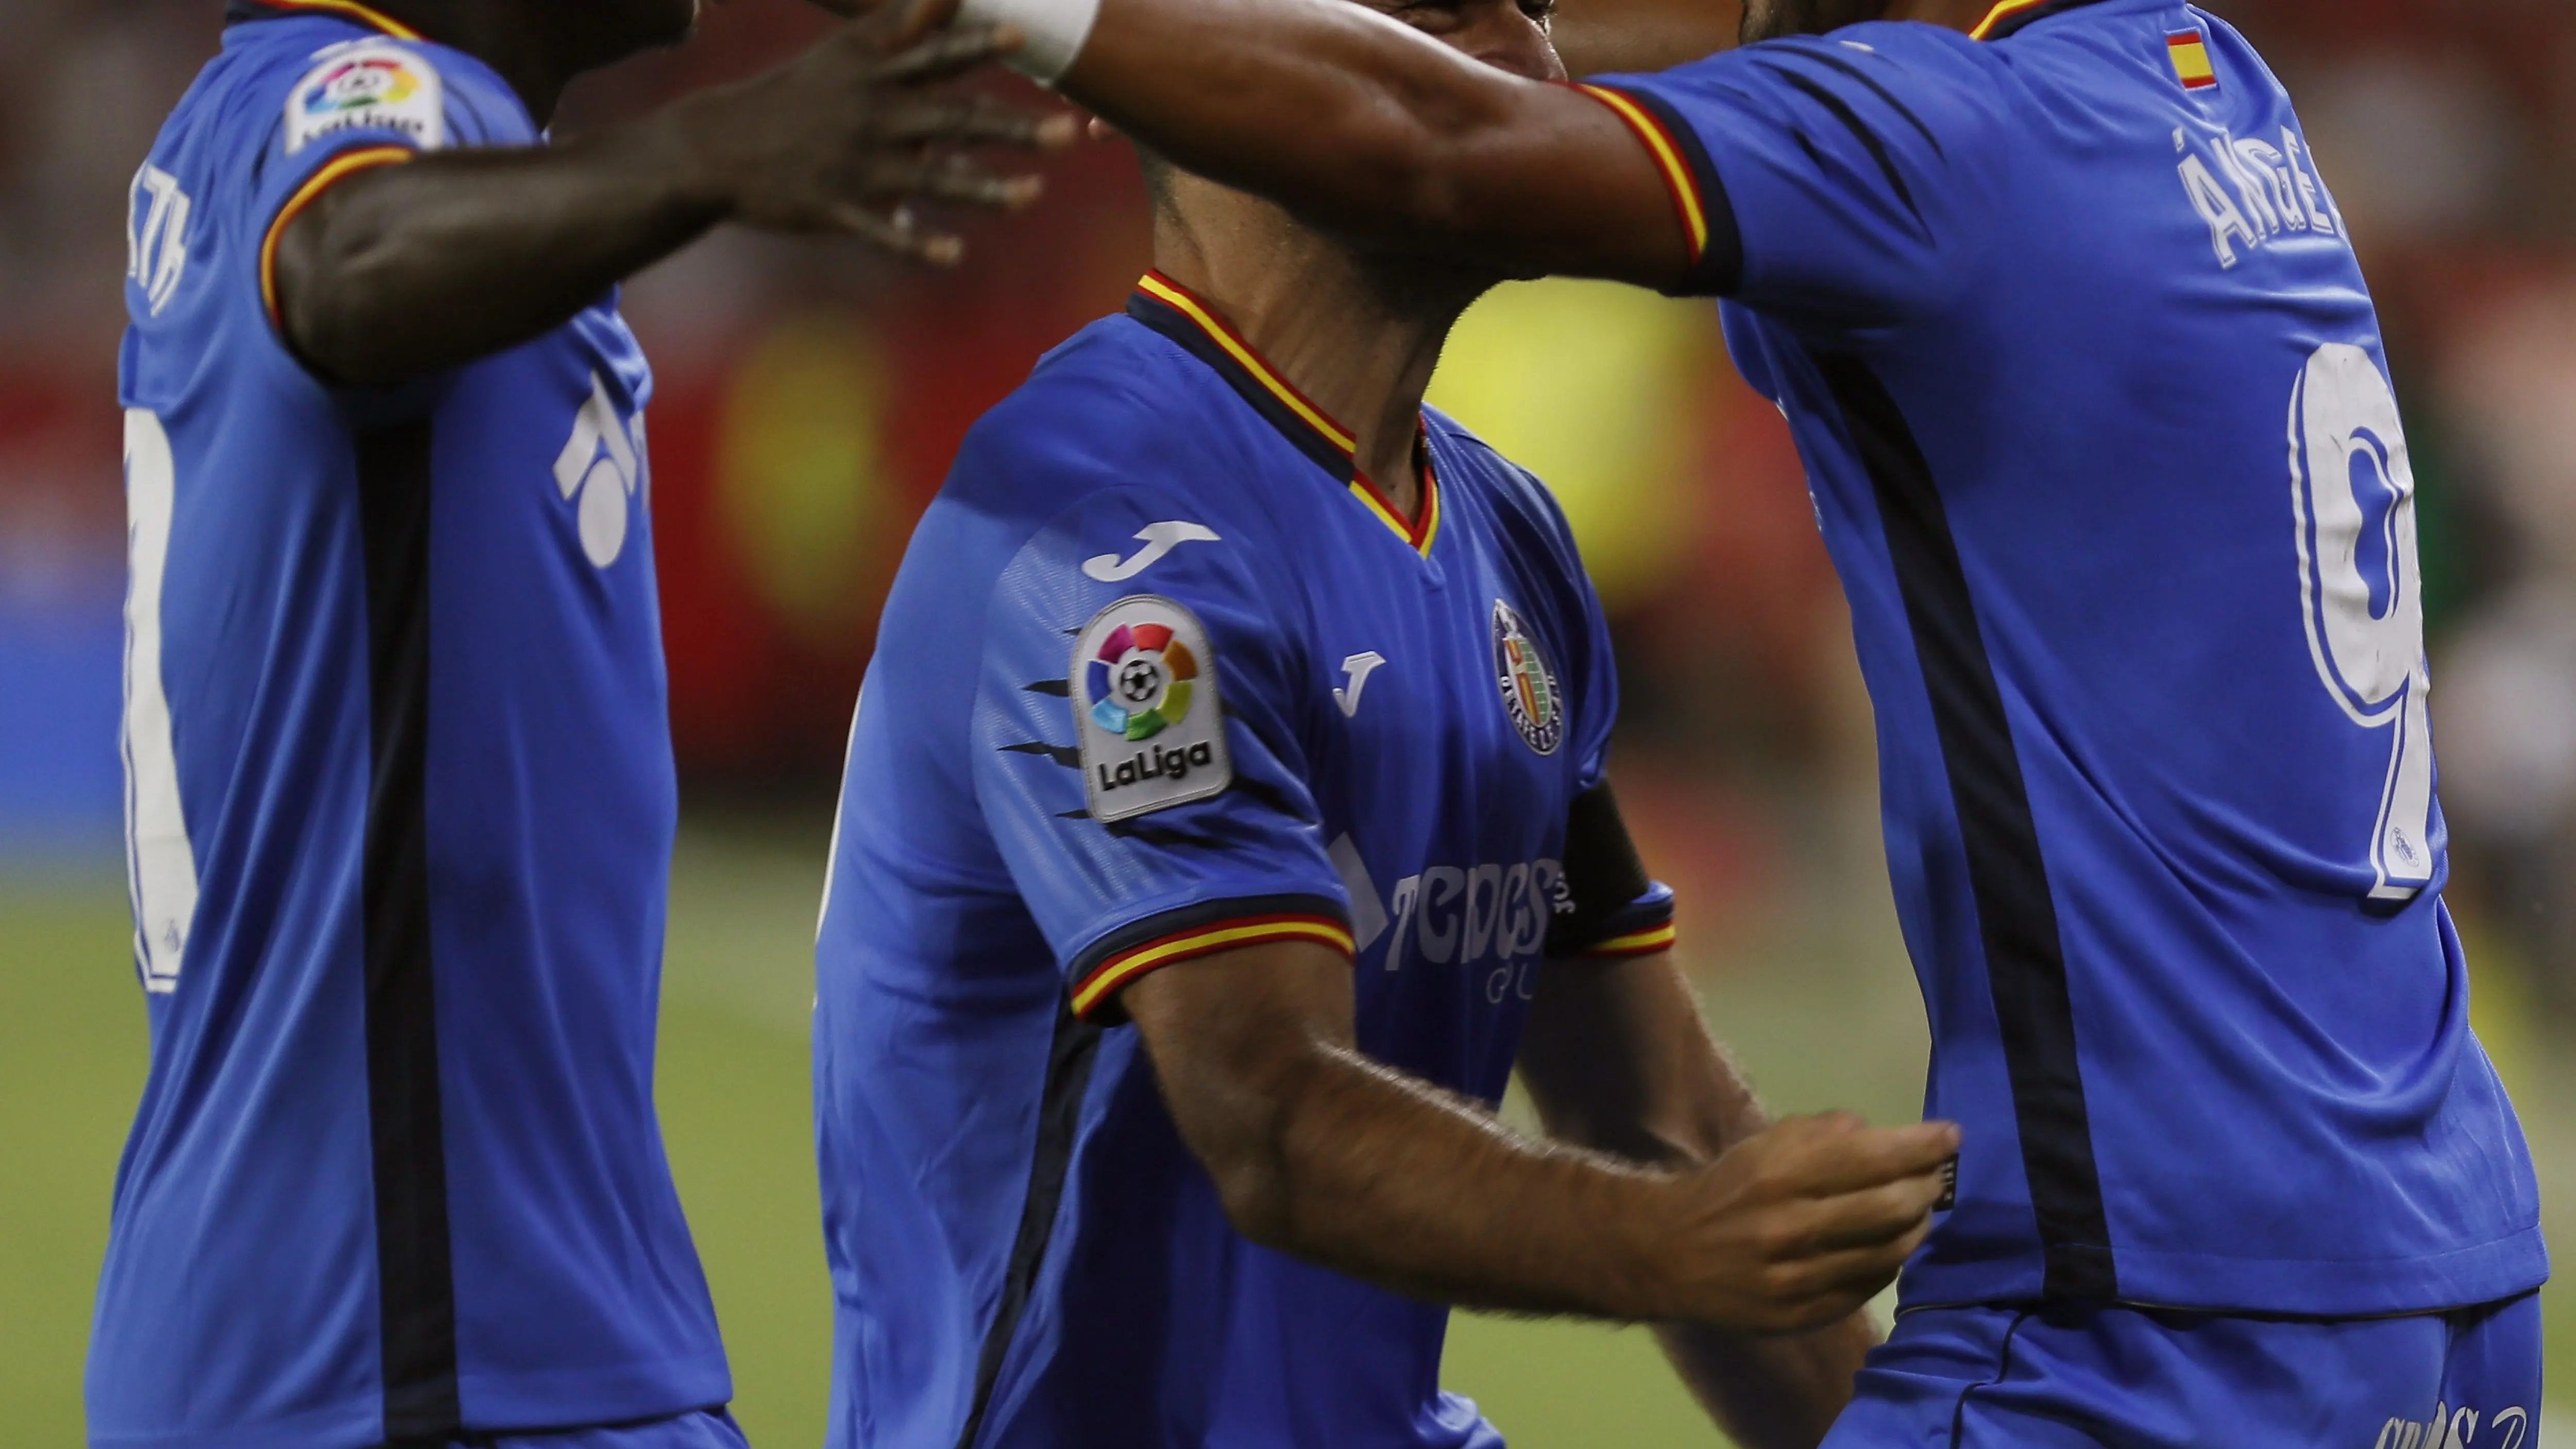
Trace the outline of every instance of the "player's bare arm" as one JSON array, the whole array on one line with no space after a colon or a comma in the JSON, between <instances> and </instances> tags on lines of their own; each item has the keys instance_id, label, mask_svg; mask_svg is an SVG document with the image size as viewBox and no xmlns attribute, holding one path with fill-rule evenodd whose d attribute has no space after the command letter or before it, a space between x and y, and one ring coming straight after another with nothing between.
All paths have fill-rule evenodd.
<instances>
[{"instance_id":1,"label":"player's bare arm","mask_svg":"<svg viewBox=\"0 0 2576 1449\"><path fill-rule=\"evenodd\" d=\"M1532 1141L1498 1124L1482 1107L1371 1062L1354 1048L1351 963L1321 946L1280 942L1166 967L1124 992L1181 1135L1208 1169L1237 1229L1252 1240L1420 1298L1492 1308L1650 1322L1688 1322L1762 1333L1810 1329L1848 1317L1886 1284L1923 1237L1957 1133L1948 1123L1873 1130L1846 1116L1797 1119L1749 1137L1712 1161L1645 1168L1581 1148Z\"/></svg>"},{"instance_id":2,"label":"player's bare arm","mask_svg":"<svg viewBox=\"0 0 2576 1449\"><path fill-rule=\"evenodd\" d=\"M1679 283L1695 262L1661 174L1616 113L1576 88L1508 75L1367 7L1325 0L1105 0L1090 39L1058 87L1189 172L1278 201L1310 224L1376 244L1482 263L1511 274L1568 273L1663 285Z\"/></svg>"},{"instance_id":3,"label":"player's bare arm","mask_svg":"<svg viewBox=\"0 0 2576 1449\"><path fill-rule=\"evenodd\" d=\"M940 90L942 83L1010 52L1018 38L1005 26L933 32L934 13L904 5L861 19L775 73L692 97L653 116L555 147L437 153L353 174L324 191L283 230L276 259L277 305L287 336L307 363L342 384L384 384L431 373L537 336L569 318L608 287L725 221L776 231L850 234L897 253L946 264L961 255L956 237L919 227L903 204L913 200L1017 208L1038 195L1035 177L999 175L949 149L961 146L1056 147L1072 139L1070 120Z\"/></svg>"},{"instance_id":4,"label":"player's bare arm","mask_svg":"<svg viewBox=\"0 0 2576 1449\"><path fill-rule=\"evenodd\" d=\"M1706 268L1703 250L1727 239L1702 236L1682 214L1646 144L1610 107L1577 89L1516 78L1477 63L1363 7L1323 0L1105 0L1058 88L1190 171L1277 200L1305 219L1382 245L1477 259L1518 274L1594 275L1665 289ZM1748 39L1808 32L1859 19L1918 19L1969 30L1990 6L1977 0L1751 0L1742 28ZM1631 58L1669 63L1684 57L1661 54Z\"/></svg>"},{"instance_id":5,"label":"player's bare arm","mask_svg":"<svg viewBox=\"0 0 2576 1449\"><path fill-rule=\"evenodd\" d=\"M1680 1172L1701 1169L1772 1125L1754 1093L1707 1030L1687 982L1668 953L1619 959L1557 962L1543 970L1520 1051L1519 1072L1550 1138L1628 1161ZM1759 1335L1701 1324L1661 1326L1657 1334L1683 1380L1735 1441L1752 1449L1813 1449L1851 1396L1853 1379L1878 1334L1863 1312L1797 1336Z\"/></svg>"}]
</instances>

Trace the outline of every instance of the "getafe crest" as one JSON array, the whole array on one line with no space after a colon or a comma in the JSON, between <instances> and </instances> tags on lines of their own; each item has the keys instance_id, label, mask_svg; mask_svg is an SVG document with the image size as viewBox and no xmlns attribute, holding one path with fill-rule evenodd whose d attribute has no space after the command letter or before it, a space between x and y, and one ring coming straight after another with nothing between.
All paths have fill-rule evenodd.
<instances>
[{"instance_id":1,"label":"getafe crest","mask_svg":"<svg viewBox=\"0 0 2576 1449\"><path fill-rule=\"evenodd\" d=\"M1133 596L1106 607L1078 634L1069 679L1090 813L1098 822L1113 822L1214 796L1229 787L1231 776L1212 652L1202 624L1180 603L1157 596Z\"/></svg>"},{"instance_id":2,"label":"getafe crest","mask_svg":"<svg viewBox=\"0 0 2576 1449\"><path fill-rule=\"evenodd\" d=\"M1538 755L1551 755L1562 745L1565 711L1557 677L1538 642L1519 615L1507 603L1495 601L1492 625L1494 667L1504 709L1520 736Z\"/></svg>"}]
</instances>

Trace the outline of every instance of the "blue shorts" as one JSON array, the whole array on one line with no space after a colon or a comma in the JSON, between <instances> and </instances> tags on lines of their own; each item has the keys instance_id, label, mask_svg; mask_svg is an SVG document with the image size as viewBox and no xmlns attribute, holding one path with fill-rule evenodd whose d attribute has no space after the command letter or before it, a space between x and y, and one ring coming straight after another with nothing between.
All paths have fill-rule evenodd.
<instances>
[{"instance_id":1,"label":"blue shorts","mask_svg":"<svg viewBox=\"0 0 2576 1449\"><path fill-rule=\"evenodd\" d=\"M452 1449L748 1449L746 1438L727 1410L721 1407L665 1418L616 1426L472 1436L454 1441Z\"/></svg>"},{"instance_id":2,"label":"blue shorts","mask_svg":"<svg viewBox=\"0 0 2576 1449\"><path fill-rule=\"evenodd\" d=\"M2297 1446L2301 1449L2536 1449L2541 1408L2543 1331L2537 1294L2447 1315L2368 1320L2304 1321L2106 1307L1975 1307L1923 1309L1901 1315L1889 1341L1870 1354L1851 1405L1826 1439L1824 1449L2202 1449L2215 1445Z\"/></svg>"}]
</instances>

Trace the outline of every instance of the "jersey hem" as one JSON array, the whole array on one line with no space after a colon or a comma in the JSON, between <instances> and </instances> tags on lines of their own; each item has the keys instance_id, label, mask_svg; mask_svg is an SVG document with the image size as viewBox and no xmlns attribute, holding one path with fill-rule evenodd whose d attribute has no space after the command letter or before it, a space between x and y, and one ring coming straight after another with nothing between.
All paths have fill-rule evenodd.
<instances>
[{"instance_id":1,"label":"jersey hem","mask_svg":"<svg viewBox=\"0 0 2576 1449\"><path fill-rule=\"evenodd\" d=\"M650 1360L596 1370L460 1376L461 1395L470 1407L459 1437L572 1432L587 1428L651 1422L724 1405L733 1397L726 1357L719 1351L681 1358ZM238 1428L160 1432L119 1433L91 1429L89 1449L273 1449L285 1442L307 1449L365 1449L383 1442L383 1398L373 1390L306 1412Z\"/></svg>"},{"instance_id":2,"label":"jersey hem","mask_svg":"<svg viewBox=\"0 0 2576 1449\"><path fill-rule=\"evenodd\" d=\"M2540 1288L2551 1274L2543 1230L2537 1224L2486 1243L2431 1256L2378 1260L2243 1259L2216 1255L2115 1248L2119 1291L2106 1301L2124 1306L2231 1315L2353 1319L2451 1311L2512 1299ZM2030 1290L2041 1279L2038 1260L2032 1257L1908 1273L1897 1311L2045 1301L2047 1295Z\"/></svg>"}]
</instances>

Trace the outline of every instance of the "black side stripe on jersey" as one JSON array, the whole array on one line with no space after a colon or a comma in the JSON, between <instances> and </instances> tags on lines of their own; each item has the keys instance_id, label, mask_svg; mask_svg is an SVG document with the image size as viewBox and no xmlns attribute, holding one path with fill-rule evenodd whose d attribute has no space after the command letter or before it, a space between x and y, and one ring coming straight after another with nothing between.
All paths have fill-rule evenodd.
<instances>
[{"instance_id":1,"label":"black side stripe on jersey","mask_svg":"<svg viewBox=\"0 0 2576 1449\"><path fill-rule=\"evenodd\" d=\"M1061 766L1077 770L1082 768L1079 748L1056 746L1040 741L998 746L998 752L1044 757Z\"/></svg>"},{"instance_id":2,"label":"black side stripe on jersey","mask_svg":"<svg viewBox=\"0 0 2576 1449\"><path fill-rule=\"evenodd\" d=\"M1924 121L1889 89L1860 67L1829 51L1794 41L1783 41L1778 48L1782 51L1809 59L1841 73L1871 90L1889 107L1905 119L1921 135L1936 154L1946 160L1946 152L1938 138Z\"/></svg>"},{"instance_id":3,"label":"black side stripe on jersey","mask_svg":"<svg viewBox=\"0 0 2576 1449\"><path fill-rule=\"evenodd\" d=\"M2064 955L2048 874L2017 753L1960 558L1929 464L1895 400L1867 364L1851 356L1818 353L1813 360L1839 404L1845 428L1870 476L1929 699L1956 810L2013 1097L2023 1162L2045 1255L2044 1293L2051 1298L2110 1300L2118 1295L2115 1265L2091 1135Z\"/></svg>"},{"instance_id":4,"label":"black side stripe on jersey","mask_svg":"<svg viewBox=\"0 0 2576 1449\"><path fill-rule=\"evenodd\" d=\"M1925 224L1922 214L1883 139L1867 126L1843 98L1811 77L1783 65L1765 66L1817 102L1854 134L1873 158L1892 188L1919 225Z\"/></svg>"},{"instance_id":5,"label":"black side stripe on jersey","mask_svg":"<svg viewBox=\"0 0 2576 1449\"><path fill-rule=\"evenodd\" d=\"M428 712L431 428L424 419L359 432L356 459L368 607L372 764L364 836L362 904L365 951L365 1026L379 1286L383 1414L387 1439L446 1441L460 1430L458 1367L429 907L425 813Z\"/></svg>"},{"instance_id":6,"label":"black side stripe on jersey","mask_svg":"<svg viewBox=\"0 0 2576 1449\"><path fill-rule=\"evenodd\" d=\"M1051 1044L1029 1180L995 1315L980 1348L973 1404L957 1441L957 1449L972 1449L979 1438L1002 1367L1047 1252L1069 1174L1081 1114L1103 1028L1075 1018L1068 1003L1059 1007Z\"/></svg>"}]
</instances>

